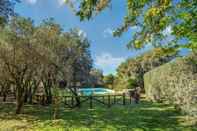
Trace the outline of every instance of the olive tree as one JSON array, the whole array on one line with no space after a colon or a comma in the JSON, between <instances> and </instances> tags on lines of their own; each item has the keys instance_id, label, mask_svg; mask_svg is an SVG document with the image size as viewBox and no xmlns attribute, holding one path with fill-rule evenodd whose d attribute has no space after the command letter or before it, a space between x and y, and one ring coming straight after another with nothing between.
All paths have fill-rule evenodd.
<instances>
[{"instance_id":1,"label":"olive tree","mask_svg":"<svg viewBox=\"0 0 197 131\"><path fill-rule=\"evenodd\" d=\"M2 33L0 37L0 64L1 62L0 71L0 83L2 91L5 92L7 88L11 85L16 88L16 112L18 115L22 111L24 103L27 102L32 103L33 96L41 89L44 89L43 95L46 96L46 104L50 104L53 103L53 95L55 99L55 90L58 89L60 81L64 81L64 88L68 88L72 93L75 97L78 105L80 104L79 102L77 90L78 83L80 83L80 86L87 84L90 71L92 67L92 61L89 50L89 42L87 38L81 35L80 31L78 29L74 29L69 32L63 32L59 24L57 24L51 19L44 20L39 26L35 26L32 20L27 18L19 17L13 17L10 22L3 28Z\"/></svg>"},{"instance_id":2,"label":"olive tree","mask_svg":"<svg viewBox=\"0 0 197 131\"><path fill-rule=\"evenodd\" d=\"M14 6L16 2L19 2L19 0L1 0L0 3L0 28L3 24L4 26L8 21L10 17L10 16L14 16L15 14L14 10Z\"/></svg>"}]
</instances>

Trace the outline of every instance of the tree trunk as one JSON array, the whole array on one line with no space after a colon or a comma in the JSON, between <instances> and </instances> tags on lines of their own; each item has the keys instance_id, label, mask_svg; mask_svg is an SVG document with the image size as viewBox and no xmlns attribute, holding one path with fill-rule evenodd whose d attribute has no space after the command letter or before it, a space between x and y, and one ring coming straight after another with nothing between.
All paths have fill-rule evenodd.
<instances>
[{"instance_id":1,"label":"tree trunk","mask_svg":"<svg viewBox=\"0 0 197 131\"><path fill-rule=\"evenodd\" d=\"M51 90L52 84L50 80L46 80L48 81L46 82L43 81L44 85L44 87L46 98L46 104L51 104L52 102L52 94Z\"/></svg>"},{"instance_id":2,"label":"tree trunk","mask_svg":"<svg viewBox=\"0 0 197 131\"><path fill-rule=\"evenodd\" d=\"M24 102L27 103L29 102L30 98L32 95L32 90L31 92L32 88L30 85L25 92L25 95Z\"/></svg>"},{"instance_id":3,"label":"tree trunk","mask_svg":"<svg viewBox=\"0 0 197 131\"><path fill-rule=\"evenodd\" d=\"M28 103L31 104L33 103L33 95L32 92L29 96L29 98Z\"/></svg>"},{"instance_id":4,"label":"tree trunk","mask_svg":"<svg viewBox=\"0 0 197 131\"><path fill-rule=\"evenodd\" d=\"M39 85L39 81L38 84L35 82L34 81L34 86L33 84L29 93L29 98L28 103L31 104L33 103L33 96L34 96Z\"/></svg>"},{"instance_id":5,"label":"tree trunk","mask_svg":"<svg viewBox=\"0 0 197 131\"><path fill-rule=\"evenodd\" d=\"M27 103L29 95L28 96L28 91L25 91L24 99L24 103Z\"/></svg>"},{"instance_id":6,"label":"tree trunk","mask_svg":"<svg viewBox=\"0 0 197 131\"><path fill-rule=\"evenodd\" d=\"M4 92L3 95L3 102L6 102L7 95L8 94Z\"/></svg>"},{"instance_id":7,"label":"tree trunk","mask_svg":"<svg viewBox=\"0 0 197 131\"><path fill-rule=\"evenodd\" d=\"M23 109L24 104L24 100L22 99L18 99L16 102L16 114L21 114Z\"/></svg>"},{"instance_id":8,"label":"tree trunk","mask_svg":"<svg viewBox=\"0 0 197 131\"><path fill-rule=\"evenodd\" d=\"M51 89L49 88L47 89L45 89L46 100L46 104L51 104L52 102L52 96Z\"/></svg>"},{"instance_id":9,"label":"tree trunk","mask_svg":"<svg viewBox=\"0 0 197 131\"><path fill-rule=\"evenodd\" d=\"M53 107L53 119L57 119L59 115L60 106L60 102L62 100L59 100L57 96L54 98L53 99L53 103L52 101Z\"/></svg>"},{"instance_id":10,"label":"tree trunk","mask_svg":"<svg viewBox=\"0 0 197 131\"><path fill-rule=\"evenodd\" d=\"M51 104L52 102L52 96L51 89L49 87L48 93L46 97L47 97L46 100L47 98L46 102L47 100L47 104Z\"/></svg>"},{"instance_id":11,"label":"tree trunk","mask_svg":"<svg viewBox=\"0 0 197 131\"><path fill-rule=\"evenodd\" d=\"M21 114L23 109L24 104L24 100L20 99L19 98L16 102L16 114Z\"/></svg>"},{"instance_id":12,"label":"tree trunk","mask_svg":"<svg viewBox=\"0 0 197 131\"><path fill-rule=\"evenodd\" d=\"M25 96L24 91L23 89L19 87L17 90L16 95L16 114L21 114L23 109L24 103L24 94Z\"/></svg>"},{"instance_id":13,"label":"tree trunk","mask_svg":"<svg viewBox=\"0 0 197 131\"><path fill-rule=\"evenodd\" d=\"M80 101L80 97L78 95L77 90L74 86L74 90L70 88L70 90L74 96L76 101L76 106L79 107L80 107L81 103Z\"/></svg>"}]
</instances>

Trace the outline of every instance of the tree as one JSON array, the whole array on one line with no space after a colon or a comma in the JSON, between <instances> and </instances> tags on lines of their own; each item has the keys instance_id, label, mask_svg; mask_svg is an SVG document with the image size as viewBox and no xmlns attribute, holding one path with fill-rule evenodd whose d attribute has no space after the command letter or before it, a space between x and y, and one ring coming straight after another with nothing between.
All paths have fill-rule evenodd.
<instances>
[{"instance_id":1,"label":"tree","mask_svg":"<svg viewBox=\"0 0 197 131\"><path fill-rule=\"evenodd\" d=\"M7 81L8 81L13 84L16 88L16 114L18 114L22 112L25 97L25 93L27 90L28 85L31 79L34 74L34 71L37 69L39 61L39 57L36 53L35 49L31 43L31 38L33 31L33 22L29 19L25 19L21 17L13 17L9 25L9 27L5 28L5 32L3 32L4 39L2 39L0 51L0 61L3 62L3 68L4 72L7 77Z\"/></svg>"},{"instance_id":2,"label":"tree","mask_svg":"<svg viewBox=\"0 0 197 131\"><path fill-rule=\"evenodd\" d=\"M7 78L9 77L6 75L4 70L3 69L4 65L5 66L3 62L1 60L0 62L0 96L3 96L3 101L5 102L9 91L10 89L11 84L10 83Z\"/></svg>"},{"instance_id":3,"label":"tree","mask_svg":"<svg viewBox=\"0 0 197 131\"><path fill-rule=\"evenodd\" d=\"M90 71L90 75L89 82L92 87L102 86L103 84L103 74L102 70L101 70L94 68Z\"/></svg>"},{"instance_id":4,"label":"tree","mask_svg":"<svg viewBox=\"0 0 197 131\"><path fill-rule=\"evenodd\" d=\"M47 58L43 60L42 65L39 71L42 72L41 77L40 77L44 88L44 92L46 96L46 102L47 104L51 104L52 102L52 89L55 83L54 84L54 79L55 79L58 73L57 68L57 63L58 61L56 52L57 46L59 42L59 38L62 30L60 26L61 25L56 24L52 18L51 18L43 21L40 26L39 26L35 29L34 38L34 42L39 44L40 46L40 50L39 51L44 58Z\"/></svg>"},{"instance_id":5,"label":"tree","mask_svg":"<svg viewBox=\"0 0 197 131\"><path fill-rule=\"evenodd\" d=\"M109 88L112 88L113 90L114 79L114 75L112 74L110 74L106 76L105 75L103 81L105 86Z\"/></svg>"},{"instance_id":6,"label":"tree","mask_svg":"<svg viewBox=\"0 0 197 131\"><path fill-rule=\"evenodd\" d=\"M14 10L14 4L17 2L19 2L19 0L1 0L0 3L0 26L3 25L8 21L9 17L15 15Z\"/></svg>"},{"instance_id":7,"label":"tree","mask_svg":"<svg viewBox=\"0 0 197 131\"><path fill-rule=\"evenodd\" d=\"M34 39L35 37L35 43L38 43L44 47L41 48L45 50L42 51L44 55L48 55L50 59L46 60L43 64L42 68L42 77L41 75L42 82L44 86L45 94L47 97L47 102L49 105L52 101L52 94L53 96L52 89L53 87L57 87L60 81L64 83L62 88L66 88L70 90L75 97L78 104L79 104L79 102L77 90L78 82L82 87L82 85L87 83L87 79L89 75L90 70L92 67L92 61L89 50L89 42L87 38L80 34L80 30L78 29L73 29L69 31L71 32L62 32L62 30L59 24L55 23L54 19L49 18L51 19L44 20L40 26L38 26L35 32Z\"/></svg>"},{"instance_id":8,"label":"tree","mask_svg":"<svg viewBox=\"0 0 197 131\"><path fill-rule=\"evenodd\" d=\"M144 82L143 77L145 73L159 66L172 60L178 55L177 52L171 52L171 50L165 50L161 48L156 48L152 50L145 53L141 56L139 56L135 58L131 58L124 62L118 67L117 72L117 77L115 81L119 81L115 83L117 83L115 88L130 88L134 86L140 86L142 89L144 86ZM133 84L131 86L131 80ZM169 53L166 53L167 52Z\"/></svg>"},{"instance_id":9,"label":"tree","mask_svg":"<svg viewBox=\"0 0 197 131\"><path fill-rule=\"evenodd\" d=\"M124 18L124 21L122 26L116 29L113 36L121 36L123 32L125 32L132 29L133 27L138 28L128 45L129 49L130 48L140 49L146 46L144 45L151 44L157 46L173 47L173 49L186 48L192 49L194 52L197 48L197 6L197 0L127 0L127 12ZM82 21L89 20L103 10L111 5L113 6L113 0L81 0L79 8L71 0L67 0L67 4L68 2L73 8L76 7L76 15L79 16ZM184 38L188 40L183 46L180 42ZM174 37L173 41L166 40L170 37Z\"/></svg>"},{"instance_id":10,"label":"tree","mask_svg":"<svg viewBox=\"0 0 197 131\"><path fill-rule=\"evenodd\" d=\"M89 43L88 39L79 33L79 29L74 29L69 32L63 32L59 24L56 24L53 19L49 19L42 21L44 22L37 26L34 25L32 20L27 18L19 17L12 17L9 23L3 28L2 33L0 37L0 88L4 96L11 85L16 88L16 113L18 114L22 112L23 106L25 102L32 103L33 96L34 96L38 90L44 89L43 95L47 96L43 104L51 104L53 100L55 101L57 93L55 93L59 86L60 81L64 81L64 88L68 88L72 92L76 99L78 106L80 103L78 98L77 87L79 82L81 86L88 83L89 73L92 67L92 61L91 56L89 50Z\"/></svg>"},{"instance_id":11,"label":"tree","mask_svg":"<svg viewBox=\"0 0 197 131\"><path fill-rule=\"evenodd\" d=\"M78 95L77 89L80 85L81 86L87 85L89 76L89 73L92 67L92 59L90 55L89 48L89 41L83 36L81 36L78 29L72 29L71 31L67 33L63 33L60 40L59 45L57 45L57 53L56 51L58 58L58 69L60 69L60 73L61 79L65 84L66 82L65 87L71 91L75 98L77 103L77 106L80 106L80 101ZM65 42L66 40L66 44Z\"/></svg>"}]
</instances>

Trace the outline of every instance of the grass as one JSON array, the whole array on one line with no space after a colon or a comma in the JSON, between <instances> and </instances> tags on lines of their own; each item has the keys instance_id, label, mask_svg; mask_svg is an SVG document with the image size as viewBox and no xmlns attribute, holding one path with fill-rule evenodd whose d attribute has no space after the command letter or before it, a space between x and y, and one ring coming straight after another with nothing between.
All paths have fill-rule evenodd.
<instances>
[{"instance_id":1,"label":"grass","mask_svg":"<svg viewBox=\"0 0 197 131\"><path fill-rule=\"evenodd\" d=\"M60 114L59 119L55 120L51 120L51 112L50 107L37 106L27 105L25 107L24 114L18 115L14 115L14 105L10 104L0 104L0 131L33 131L197 131L197 125L190 125L185 122L182 115L174 110L171 106L163 104L158 103L154 103L143 101L140 104L136 105L135 104L126 106L115 106L108 108L97 105L95 109L90 109L83 107L79 109L74 109L70 110L68 109L62 108Z\"/></svg>"}]
</instances>

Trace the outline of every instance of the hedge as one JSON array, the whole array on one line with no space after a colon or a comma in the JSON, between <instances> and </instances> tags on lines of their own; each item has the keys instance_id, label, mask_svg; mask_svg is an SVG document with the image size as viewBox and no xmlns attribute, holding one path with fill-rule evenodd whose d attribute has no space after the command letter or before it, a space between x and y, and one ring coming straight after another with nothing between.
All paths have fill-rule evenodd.
<instances>
[{"instance_id":1,"label":"hedge","mask_svg":"<svg viewBox=\"0 0 197 131\"><path fill-rule=\"evenodd\" d=\"M191 55L191 56L183 58L178 58L175 60L171 62L154 69L144 75L144 85L147 98L153 101L167 101L170 103L174 104L179 109L184 112L188 114L193 116L197 116L197 63L196 65L197 59L195 55Z\"/></svg>"}]
</instances>

